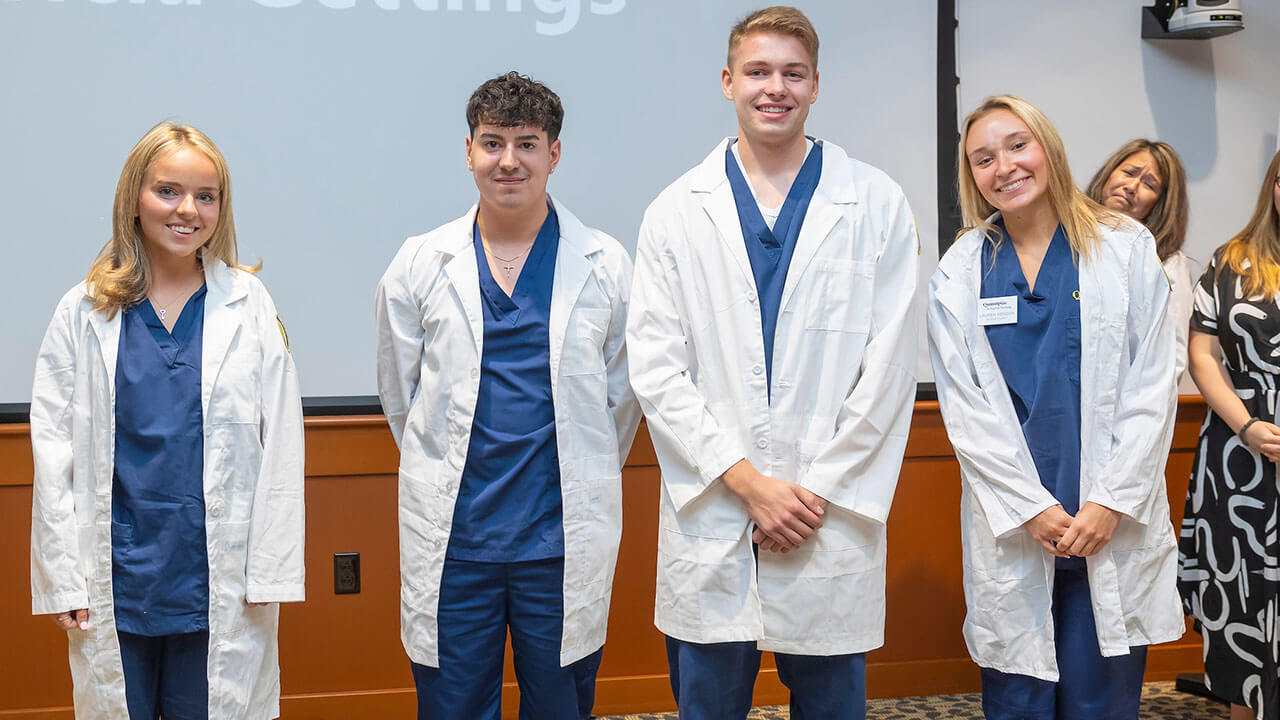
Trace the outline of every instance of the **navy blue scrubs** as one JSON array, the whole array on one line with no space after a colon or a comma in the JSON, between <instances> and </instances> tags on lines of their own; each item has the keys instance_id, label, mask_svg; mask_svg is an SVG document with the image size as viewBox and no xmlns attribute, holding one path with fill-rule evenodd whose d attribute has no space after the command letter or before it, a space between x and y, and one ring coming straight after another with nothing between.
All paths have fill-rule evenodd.
<instances>
[{"instance_id":1,"label":"navy blue scrubs","mask_svg":"<svg viewBox=\"0 0 1280 720\"><path fill-rule=\"evenodd\" d=\"M499 720L505 642L510 629L522 718L588 718L594 702L595 677L602 654L601 650L565 668L559 664L563 623L563 512L550 371L549 319L559 237L558 220L551 206L509 297L492 276L477 224L473 232L481 295L484 332L478 398L442 576L438 609L439 669L412 663L421 720L450 720L456 717Z\"/></svg>"},{"instance_id":2,"label":"navy blue scrubs","mask_svg":"<svg viewBox=\"0 0 1280 720\"><path fill-rule=\"evenodd\" d=\"M123 311L116 371L115 458L112 492L112 559L114 611L125 675L126 694L131 717L152 719L160 711L167 717L201 717L207 704L206 664L208 635L209 580L203 487L203 424L201 394L203 320L206 289L202 286L189 299L170 333L147 301Z\"/></svg>"},{"instance_id":3,"label":"navy blue scrubs","mask_svg":"<svg viewBox=\"0 0 1280 720\"><path fill-rule=\"evenodd\" d=\"M997 248L989 241L983 244L981 297L986 298L1016 296L1017 323L986 326L986 334L1007 386L1042 485L1074 516L1080 508L1081 391L1080 386L1081 340L1078 267L1063 228L1059 226L1046 251L1033 288L1028 286L1015 250L1001 220L996 222L1004 237ZM1100 654L1092 611L1085 557L1055 558L1053 618L1060 679L1058 683L983 668L983 704L987 719L1031 718L1047 720L1137 718L1147 648L1131 648L1130 655L1105 659Z\"/></svg>"}]
</instances>

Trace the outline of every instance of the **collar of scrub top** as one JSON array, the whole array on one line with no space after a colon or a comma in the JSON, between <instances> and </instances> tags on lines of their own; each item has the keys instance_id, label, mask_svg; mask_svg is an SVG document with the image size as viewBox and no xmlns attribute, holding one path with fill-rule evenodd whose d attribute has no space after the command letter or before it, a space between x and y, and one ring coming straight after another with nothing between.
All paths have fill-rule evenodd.
<instances>
[{"instance_id":1,"label":"collar of scrub top","mask_svg":"<svg viewBox=\"0 0 1280 720\"><path fill-rule=\"evenodd\" d=\"M810 201L821 177L822 161L821 145L815 139L805 136L813 144L789 190L772 229L764 219L755 196L733 152L734 140L725 145L725 171L730 182L745 240L750 248L753 241L758 242L764 254L748 253L753 269L758 273L757 264L761 259L776 265L781 257L784 245L794 246Z\"/></svg>"},{"instance_id":2,"label":"collar of scrub top","mask_svg":"<svg viewBox=\"0 0 1280 720\"><path fill-rule=\"evenodd\" d=\"M191 340L192 326L198 319L202 319L202 312L193 312L193 307L198 303L203 310L202 301L207 293L207 285L203 282L185 303L175 323L172 331L166 328L149 301L144 300L133 307L147 328L151 337L159 347L170 368L179 363L179 354Z\"/></svg>"},{"instance_id":3,"label":"collar of scrub top","mask_svg":"<svg viewBox=\"0 0 1280 720\"><path fill-rule=\"evenodd\" d=\"M1008 281L1016 290L1019 296L1029 302L1039 302L1051 296L1061 279L1053 273L1037 272L1036 288L1031 287L1024 274L1022 266L1002 218L996 218L993 223L1001 231L1001 241L999 245L992 248L991 267L986 269L988 273L994 270L998 256L1000 261L1007 264ZM1074 253L1066 237L1064 227L1059 223L1041 260L1041 269L1048 268L1052 269L1055 263L1065 260L1075 263ZM990 246L994 243L990 238L984 236L984 243Z\"/></svg>"},{"instance_id":4,"label":"collar of scrub top","mask_svg":"<svg viewBox=\"0 0 1280 720\"><path fill-rule=\"evenodd\" d=\"M484 301L489 305L495 316L514 326L519 321L520 306L515 299L529 297L530 283L538 282L548 263L548 248L556 245L559 237L559 224L556 211L548 198L546 217L536 236L510 296L505 292L492 275L478 224L478 212L473 222L472 239L476 254L479 283Z\"/></svg>"}]
</instances>

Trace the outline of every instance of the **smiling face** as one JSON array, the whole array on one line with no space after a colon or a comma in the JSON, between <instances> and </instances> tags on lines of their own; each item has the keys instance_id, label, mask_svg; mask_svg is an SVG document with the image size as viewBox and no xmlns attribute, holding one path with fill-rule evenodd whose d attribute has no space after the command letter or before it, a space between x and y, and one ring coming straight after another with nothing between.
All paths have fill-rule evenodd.
<instances>
[{"instance_id":1,"label":"smiling face","mask_svg":"<svg viewBox=\"0 0 1280 720\"><path fill-rule=\"evenodd\" d=\"M559 139L548 143L546 131L528 126L504 127L481 123L466 141L467 167L473 174L479 192L481 208L504 211L539 211L546 202L546 185L550 174L558 163L561 147Z\"/></svg>"},{"instance_id":2,"label":"smiling face","mask_svg":"<svg viewBox=\"0 0 1280 720\"><path fill-rule=\"evenodd\" d=\"M179 258L192 256L209 240L217 225L221 203L221 189L215 164L205 155L193 147L181 147L158 157L147 170L139 193L136 215L148 256L164 255Z\"/></svg>"},{"instance_id":3,"label":"smiling face","mask_svg":"<svg viewBox=\"0 0 1280 720\"><path fill-rule=\"evenodd\" d=\"M1164 183L1155 160L1149 151L1141 150L1125 158L1109 176L1103 188L1103 204L1110 209L1121 212L1140 222L1144 222L1163 193Z\"/></svg>"},{"instance_id":4,"label":"smiling face","mask_svg":"<svg viewBox=\"0 0 1280 720\"><path fill-rule=\"evenodd\" d=\"M980 194L992 206L1006 215L1016 215L1040 210L1050 202L1048 191L1049 171L1044 150L1026 124L1009 110L996 109L975 120L968 129L965 146L966 160Z\"/></svg>"},{"instance_id":5,"label":"smiling face","mask_svg":"<svg viewBox=\"0 0 1280 720\"><path fill-rule=\"evenodd\" d=\"M754 32L745 36L731 53L731 66L722 69L722 89L725 97L734 103L740 133L751 145L785 145L796 141L804 136L804 125L811 104L816 101L818 93L818 74L803 43L794 36L765 32Z\"/></svg>"}]
</instances>

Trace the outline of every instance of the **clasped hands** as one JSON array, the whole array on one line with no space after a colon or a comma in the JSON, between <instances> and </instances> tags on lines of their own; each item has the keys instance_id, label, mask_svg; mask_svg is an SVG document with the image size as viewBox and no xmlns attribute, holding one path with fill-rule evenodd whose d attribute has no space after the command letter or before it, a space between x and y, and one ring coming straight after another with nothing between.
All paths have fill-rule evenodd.
<instances>
[{"instance_id":1,"label":"clasped hands","mask_svg":"<svg viewBox=\"0 0 1280 720\"><path fill-rule=\"evenodd\" d=\"M746 503L748 514L754 523L752 538L762 550L785 553L800 547L822 524L828 501L795 483L761 474L745 458L732 466L720 477L726 486Z\"/></svg>"},{"instance_id":2,"label":"clasped hands","mask_svg":"<svg viewBox=\"0 0 1280 720\"><path fill-rule=\"evenodd\" d=\"M1074 517L1065 512L1061 505L1053 505L1022 525L1030 535L1037 540L1046 551L1056 557L1088 557L1096 554L1110 541L1119 523L1122 513L1092 502L1086 502Z\"/></svg>"}]
</instances>

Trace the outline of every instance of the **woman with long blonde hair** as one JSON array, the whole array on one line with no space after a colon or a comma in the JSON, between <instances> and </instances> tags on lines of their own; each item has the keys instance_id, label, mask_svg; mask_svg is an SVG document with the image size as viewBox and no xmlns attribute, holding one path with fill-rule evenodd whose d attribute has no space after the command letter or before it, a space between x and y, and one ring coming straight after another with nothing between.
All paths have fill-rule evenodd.
<instances>
[{"instance_id":1,"label":"woman with long blonde hair","mask_svg":"<svg viewBox=\"0 0 1280 720\"><path fill-rule=\"evenodd\" d=\"M1280 460L1280 429L1277 425L1277 387L1280 377L1280 160L1278 152L1268 166L1251 219L1241 231L1217 251L1196 286L1189 344L1189 371L1210 409L1202 427L1187 498L1180 541L1180 589L1187 612L1199 620L1204 646L1206 682L1212 693L1231 702L1231 720L1280 719L1280 637L1280 555L1275 538L1280 499L1277 490L1276 462Z\"/></svg>"},{"instance_id":2,"label":"woman with long blonde hair","mask_svg":"<svg viewBox=\"0 0 1280 720\"><path fill-rule=\"evenodd\" d=\"M277 718L279 681L276 642L278 603L303 599L303 454L299 387L282 325L254 269L238 266L229 174L223 156L209 138L195 128L165 122L151 129L129 153L116 188L112 234L82 282L63 296L46 333L37 359L30 416L34 466L31 558L33 613L50 615L68 637L76 716L91 719Z\"/></svg>"},{"instance_id":3,"label":"woman with long blonde hair","mask_svg":"<svg viewBox=\"0 0 1280 720\"><path fill-rule=\"evenodd\" d=\"M988 718L1137 719L1147 645L1179 638L1184 629L1175 588L1175 544L1162 482L1174 407L1173 327L1165 318L1169 292L1150 231L1090 200L1074 185L1060 136L1042 112L1017 96L990 97L964 120L960 145L959 192L967 228L943 258L932 279L928 318L931 356L942 414L962 471L962 536L967 613L964 632L972 658L982 667L984 712Z\"/></svg>"}]
</instances>

